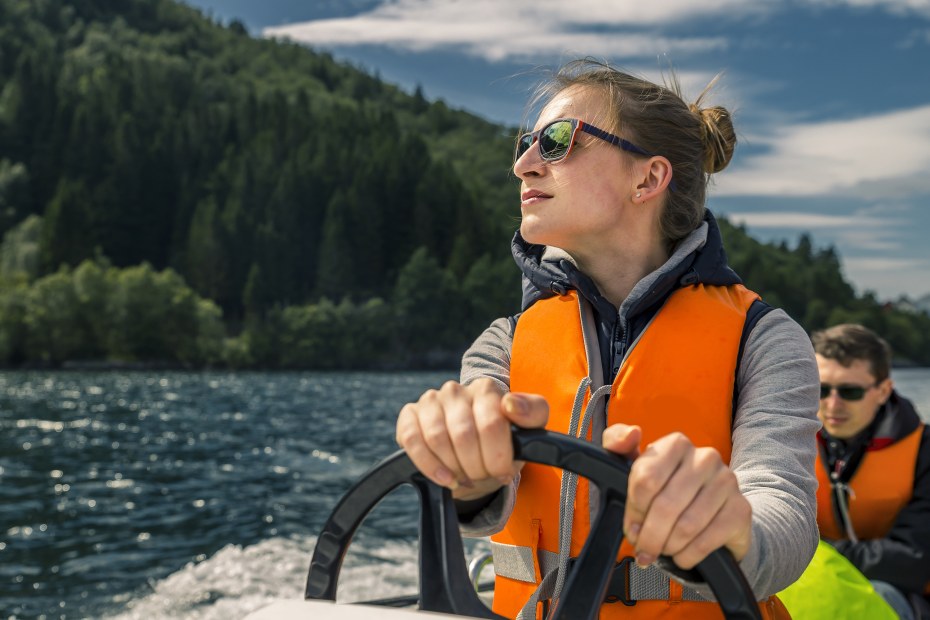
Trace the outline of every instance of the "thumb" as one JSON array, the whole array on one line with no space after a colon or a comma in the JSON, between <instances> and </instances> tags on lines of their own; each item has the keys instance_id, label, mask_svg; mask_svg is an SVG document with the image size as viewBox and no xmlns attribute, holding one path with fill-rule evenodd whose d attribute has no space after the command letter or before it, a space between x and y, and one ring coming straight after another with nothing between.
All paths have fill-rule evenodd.
<instances>
[{"instance_id":1,"label":"thumb","mask_svg":"<svg viewBox=\"0 0 930 620\"><path fill-rule=\"evenodd\" d=\"M638 457L640 452L639 448L642 437L642 428L636 425L617 424L613 424L603 431L602 441L603 447L606 449L631 459Z\"/></svg>"},{"instance_id":2,"label":"thumb","mask_svg":"<svg viewBox=\"0 0 930 620\"><path fill-rule=\"evenodd\" d=\"M544 427L548 419L549 409L548 404L543 396L536 394L518 393L508 392L502 397L501 408L505 417L512 423L523 428L539 428Z\"/></svg>"}]
</instances>

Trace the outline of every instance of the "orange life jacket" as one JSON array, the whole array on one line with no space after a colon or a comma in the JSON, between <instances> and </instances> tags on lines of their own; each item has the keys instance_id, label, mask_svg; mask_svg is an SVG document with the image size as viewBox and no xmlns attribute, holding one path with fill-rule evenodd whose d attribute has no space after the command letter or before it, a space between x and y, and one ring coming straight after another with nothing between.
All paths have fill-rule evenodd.
<instances>
[{"instance_id":1,"label":"orange life jacket","mask_svg":"<svg viewBox=\"0 0 930 620\"><path fill-rule=\"evenodd\" d=\"M643 430L643 446L676 430L685 433L695 445L716 447L725 463L730 459L732 409L738 351L747 310L759 296L740 285L724 287L693 285L674 292L630 350L610 388L606 423L638 424ZM572 409L586 406L596 385L575 397L582 382L593 373L600 376L596 338L582 328L587 305L574 290L564 295L538 301L520 316L514 335L511 358L511 390L545 395L551 411L546 429L568 433ZM517 616L559 553L561 470L529 463L522 470L514 509L504 529L492 537L497 572L499 550L507 551L510 557L523 558L524 572L519 578L497 575L493 605L494 611L512 619ZM600 618L723 618L718 604L704 600L674 581L666 580L668 597L660 600L638 600L632 607L617 603L601 605ZM571 529L570 556L578 556L589 531L592 506L587 480L578 479ZM765 618L790 617L775 597L759 604ZM634 553L626 540L618 552L618 562ZM537 617L541 617L543 605L537 606ZM590 428L584 436L591 441Z\"/></svg>"},{"instance_id":2,"label":"orange life jacket","mask_svg":"<svg viewBox=\"0 0 930 620\"><path fill-rule=\"evenodd\" d=\"M862 540L883 538L888 534L898 514L912 498L916 460L923 430L922 423L916 429L899 441L881 449L868 451L848 483L850 489L848 507L853 529L857 537ZM831 490L832 484L827 467L818 450L816 470L819 485L817 493L817 521L822 537L830 539L848 539L847 533L835 517Z\"/></svg>"}]
</instances>

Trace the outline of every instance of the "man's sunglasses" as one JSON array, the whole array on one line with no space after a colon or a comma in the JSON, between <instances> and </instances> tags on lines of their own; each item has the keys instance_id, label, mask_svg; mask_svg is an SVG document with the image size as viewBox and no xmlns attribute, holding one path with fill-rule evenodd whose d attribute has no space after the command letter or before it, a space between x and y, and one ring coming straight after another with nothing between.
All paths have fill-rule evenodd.
<instances>
[{"instance_id":1,"label":"man's sunglasses","mask_svg":"<svg viewBox=\"0 0 930 620\"><path fill-rule=\"evenodd\" d=\"M841 385L835 386L828 384L820 383L820 399L824 399L828 398L834 389L842 400L849 401L858 401L862 399L867 391L875 386Z\"/></svg>"},{"instance_id":2,"label":"man's sunglasses","mask_svg":"<svg viewBox=\"0 0 930 620\"><path fill-rule=\"evenodd\" d=\"M531 148L533 144L538 142L540 155L542 159L548 162L555 162L566 158L571 151L574 144L576 135L579 130L601 139L626 151L649 157L654 155L626 140L594 126L577 119L565 118L554 120L538 130L521 135L517 140L515 154L515 161Z\"/></svg>"}]
</instances>

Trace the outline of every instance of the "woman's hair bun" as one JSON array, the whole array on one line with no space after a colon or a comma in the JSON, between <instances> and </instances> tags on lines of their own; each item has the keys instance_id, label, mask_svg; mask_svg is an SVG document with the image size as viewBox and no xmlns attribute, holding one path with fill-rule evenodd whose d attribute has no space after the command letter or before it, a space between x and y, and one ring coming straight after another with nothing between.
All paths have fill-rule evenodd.
<instances>
[{"instance_id":1,"label":"woman's hair bun","mask_svg":"<svg viewBox=\"0 0 930 620\"><path fill-rule=\"evenodd\" d=\"M688 107L698 118L701 128L701 136L704 148L704 159L703 166L706 173L711 174L724 170L731 160L737 141L730 113L726 108L719 106L700 108L700 97L698 102L692 104Z\"/></svg>"}]
</instances>

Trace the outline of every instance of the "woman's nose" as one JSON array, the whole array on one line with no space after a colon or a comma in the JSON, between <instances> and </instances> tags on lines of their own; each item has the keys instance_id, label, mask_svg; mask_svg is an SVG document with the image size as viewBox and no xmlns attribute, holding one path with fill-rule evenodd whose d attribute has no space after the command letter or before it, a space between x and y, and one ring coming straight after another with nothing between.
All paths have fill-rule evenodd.
<instances>
[{"instance_id":1,"label":"woman's nose","mask_svg":"<svg viewBox=\"0 0 930 620\"><path fill-rule=\"evenodd\" d=\"M516 159L513 166L514 175L520 178L527 176L537 176L541 174L545 168L545 162L540 155L539 150L538 142L534 140L533 144Z\"/></svg>"}]
</instances>

